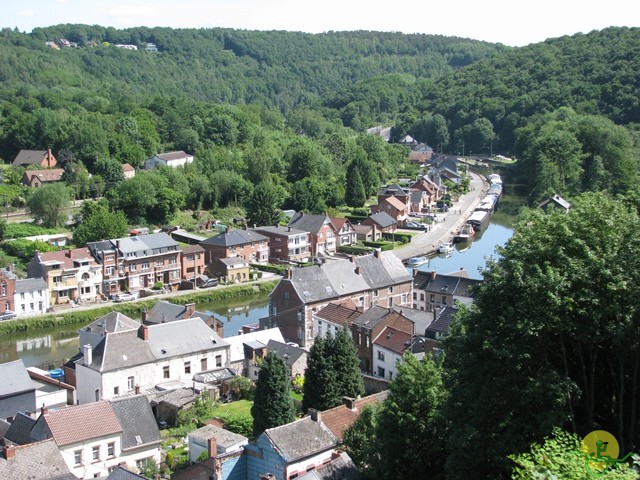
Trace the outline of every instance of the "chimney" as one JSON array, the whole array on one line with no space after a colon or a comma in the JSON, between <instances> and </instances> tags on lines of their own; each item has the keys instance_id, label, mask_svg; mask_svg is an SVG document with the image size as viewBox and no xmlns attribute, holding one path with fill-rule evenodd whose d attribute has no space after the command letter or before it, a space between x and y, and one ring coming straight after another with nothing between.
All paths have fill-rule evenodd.
<instances>
[{"instance_id":1,"label":"chimney","mask_svg":"<svg viewBox=\"0 0 640 480\"><path fill-rule=\"evenodd\" d=\"M378 259L379 257L380 259L380 252L377 248L375 251L374 249L374 257Z\"/></svg>"},{"instance_id":2,"label":"chimney","mask_svg":"<svg viewBox=\"0 0 640 480\"><path fill-rule=\"evenodd\" d=\"M149 337L148 330L148 326L146 325L142 325L139 330L139 334L140 338L144 341L148 341L149 340L148 335Z\"/></svg>"},{"instance_id":3,"label":"chimney","mask_svg":"<svg viewBox=\"0 0 640 480\"><path fill-rule=\"evenodd\" d=\"M185 303L185 312L183 318L183 319L187 319L191 317L195 312L195 303Z\"/></svg>"},{"instance_id":4,"label":"chimney","mask_svg":"<svg viewBox=\"0 0 640 480\"><path fill-rule=\"evenodd\" d=\"M435 280L437 275L435 270L434 269L431 273L431 280Z\"/></svg>"},{"instance_id":5,"label":"chimney","mask_svg":"<svg viewBox=\"0 0 640 480\"><path fill-rule=\"evenodd\" d=\"M69 249L70 250L65 250L65 256L69 258L71 258L71 250Z\"/></svg>"},{"instance_id":6,"label":"chimney","mask_svg":"<svg viewBox=\"0 0 640 480\"><path fill-rule=\"evenodd\" d=\"M312 420L316 422L320 422L321 420L321 412L318 410L311 408L309 408L308 413Z\"/></svg>"},{"instance_id":7,"label":"chimney","mask_svg":"<svg viewBox=\"0 0 640 480\"><path fill-rule=\"evenodd\" d=\"M16 447L14 446L5 445L4 448L5 459L8 460L15 458L16 454Z\"/></svg>"},{"instance_id":8,"label":"chimney","mask_svg":"<svg viewBox=\"0 0 640 480\"><path fill-rule=\"evenodd\" d=\"M84 360L83 358L83 365L88 366L92 363L92 346L89 344L87 344L82 347Z\"/></svg>"},{"instance_id":9,"label":"chimney","mask_svg":"<svg viewBox=\"0 0 640 480\"><path fill-rule=\"evenodd\" d=\"M137 384L135 386L135 393L136 395L140 394L140 386L141 385Z\"/></svg>"},{"instance_id":10,"label":"chimney","mask_svg":"<svg viewBox=\"0 0 640 480\"><path fill-rule=\"evenodd\" d=\"M355 267L354 271L356 275L361 275L361 270L360 266L356 266L356 269Z\"/></svg>"},{"instance_id":11,"label":"chimney","mask_svg":"<svg viewBox=\"0 0 640 480\"><path fill-rule=\"evenodd\" d=\"M286 270L285 274L285 278L287 279L291 279L292 277L292 269L290 268Z\"/></svg>"},{"instance_id":12,"label":"chimney","mask_svg":"<svg viewBox=\"0 0 640 480\"><path fill-rule=\"evenodd\" d=\"M141 313L141 319L143 324L146 324L147 320L148 310L147 308L144 308Z\"/></svg>"},{"instance_id":13,"label":"chimney","mask_svg":"<svg viewBox=\"0 0 640 480\"><path fill-rule=\"evenodd\" d=\"M288 226L287 229L288 232L291 232L291 226Z\"/></svg>"},{"instance_id":14,"label":"chimney","mask_svg":"<svg viewBox=\"0 0 640 480\"><path fill-rule=\"evenodd\" d=\"M355 263L355 255L350 255L349 257L349 261L352 263Z\"/></svg>"},{"instance_id":15,"label":"chimney","mask_svg":"<svg viewBox=\"0 0 640 480\"><path fill-rule=\"evenodd\" d=\"M356 402L355 398L351 397L343 397L343 401L345 406L350 410L355 410L356 408Z\"/></svg>"},{"instance_id":16,"label":"chimney","mask_svg":"<svg viewBox=\"0 0 640 480\"><path fill-rule=\"evenodd\" d=\"M52 154L51 149L48 149L47 152L47 165L50 169L52 166Z\"/></svg>"},{"instance_id":17,"label":"chimney","mask_svg":"<svg viewBox=\"0 0 640 480\"><path fill-rule=\"evenodd\" d=\"M217 441L215 437L213 437L208 439L207 443L208 451L209 458L215 458L217 454Z\"/></svg>"},{"instance_id":18,"label":"chimney","mask_svg":"<svg viewBox=\"0 0 640 480\"><path fill-rule=\"evenodd\" d=\"M44 403L41 408L41 415L45 415L48 414L48 410L45 405Z\"/></svg>"}]
</instances>

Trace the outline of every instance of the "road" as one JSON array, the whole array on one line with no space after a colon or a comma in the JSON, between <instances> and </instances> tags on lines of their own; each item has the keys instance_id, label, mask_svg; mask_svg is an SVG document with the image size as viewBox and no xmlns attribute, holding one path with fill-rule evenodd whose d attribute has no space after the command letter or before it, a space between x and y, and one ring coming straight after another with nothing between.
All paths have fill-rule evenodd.
<instances>
[{"instance_id":1,"label":"road","mask_svg":"<svg viewBox=\"0 0 640 480\"><path fill-rule=\"evenodd\" d=\"M438 222L434 224L431 230L419 233L413 237L411 243L397 248L392 251L403 261L411 257L436 253L438 248L441 243L452 242L455 234L464 224L475 208L484 196L488 188L488 184L485 178L478 174L471 172L470 192L464 195L456 202L452 206L447 213L438 214Z\"/></svg>"}]
</instances>

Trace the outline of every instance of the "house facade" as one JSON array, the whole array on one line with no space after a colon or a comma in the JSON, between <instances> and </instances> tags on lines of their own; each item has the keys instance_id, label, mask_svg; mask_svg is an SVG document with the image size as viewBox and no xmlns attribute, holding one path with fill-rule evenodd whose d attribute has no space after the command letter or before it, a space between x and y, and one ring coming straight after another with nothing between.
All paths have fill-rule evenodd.
<instances>
[{"instance_id":1,"label":"house facade","mask_svg":"<svg viewBox=\"0 0 640 480\"><path fill-rule=\"evenodd\" d=\"M244 259L240 257L236 257L234 258L214 258L210 264L206 267L206 272L212 276L217 278L221 281L228 283L240 283L249 281L251 268L249 263Z\"/></svg>"},{"instance_id":2,"label":"house facade","mask_svg":"<svg viewBox=\"0 0 640 480\"><path fill-rule=\"evenodd\" d=\"M402 199L394 196L384 198L376 205L371 207L372 214L384 212L394 219L396 222L401 223L405 222L408 218L411 206L411 198L409 194L405 194Z\"/></svg>"},{"instance_id":3,"label":"house facade","mask_svg":"<svg viewBox=\"0 0 640 480\"><path fill-rule=\"evenodd\" d=\"M137 329L130 329L106 334L96 346L89 344L81 346L82 354L75 362L76 386L79 403L83 404L111 398L138 390L148 390L165 383L184 383L191 386L196 373L226 366L229 358L229 345L198 317L184 320L153 325L142 325Z\"/></svg>"},{"instance_id":4,"label":"house facade","mask_svg":"<svg viewBox=\"0 0 640 480\"><path fill-rule=\"evenodd\" d=\"M413 334L390 326L386 326L377 337L373 339L372 371L373 375L391 381L397 376L397 362L399 362L406 351L410 351L413 338Z\"/></svg>"},{"instance_id":5,"label":"house facade","mask_svg":"<svg viewBox=\"0 0 640 480\"><path fill-rule=\"evenodd\" d=\"M26 316L46 313L50 306L50 297L46 282L43 278L28 278L26 279L19 279L15 281L15 294L14 299L15 311L18 316Z\"/></svg>"},{"instance_id":6,"label":"house facade","mask_svg":"<svg viewBox=\"0 0 640 480\"><path fill-rule=\"evenodd\" d=\"M380 237L382 233L393 233L396 229L398 222L393 216L383 210L377 213L373 213L368 217L362 221L363 225L375 227L376 231L380 233Z\"/></svg>"},{"instance_id":7,"label":"house facade","mask_svg":"<svg viewBox=\"0 0 640 480\"><path fill-rule=\"evenodd\" d=\"M356 232L354 228L349 219L341 217L330 217L330 219L335 228L337 232L337 247L355 245L358 241Z\"/></svg>"},{"instance_id":8,"label":"house facade","mask_svg":"<svg viewBox=\"0 0 640 480\"><path fill-rule=\"evenodd\" d=\"M193 281L204 273L205 265L205 251L203 247L199 245L188 245L181 250L181 269L182 267L181 275L183 280Z\"/></svg>"},{"instance_id":9,"label":"house facade","mask_svg":"<svg viewBox=\"0 0 640 480\"><path fill-rule=\"evenodd\" d=\"M71 303L76 300L87 301L94 301L101 292L102 280L102 268L92 256L90 250L86 248L77 248L75 249L40 253L36 253L27 268L28 278L43 278L50 296L49 302L51 306Z\"/></svg>"},{"instance_id":10,"label":"house facade","mask_svg":"<svg viewBox=\"0 0 640 480\"><path fill-rule=\"evenodd\" d=\"M454 306L459 303L468 305L472 303L475 295L475 290L482 280L470 279L463 270L454 274L437 274L435 271L429 272L414 270L413 293L413 308L420 310L429 310L439 309L449 306Z\"/></svg>"},{"instance_id":11,"label":"house facade","mask_svg":"<svg viewBox=\"0 0 640 480\"><path fill-rule=\"evenodd\" d=\"M0 312L11 311L15 311L15 290L16 276L11 270L4 268L0 268Z\"/></svg>"},{"instance_id":12,"label":"house facade","mask_svg":"<svg viewBox=\"0 0 640 480\"><path fill-rule=\"evenodd\" d=\"M278 226L255 227L254 230L268 238L269 252L269 261L272 263L286 263L295 262L304 263L308 261L311 255L310 235L309 232L290 227Z\"/></svg>"},{"instance_id":13,"label":"house facade","mask_svg":"<svg viewBox=\"0 0 640 480\"><path fill-rule=\"evenodd\" d=\"M215 258L223 259L226 258L241 258L250 263L257 263L264 264L268 263L269 253L269 238L266 236L254 230L231 230L208 238L200 243L205 252L205 261L208 266Z\"/></svg>"},{"instance_id":14,"label":"house facade","mask_svg":"<svg viewBox=\"0 0 640 480\"><path fill-rule=\"evenodd\" d=\"M288 225L292 227L310 233L311 255L316 256L334 255L337 249L337 232L329 217L325 214L307 214L302 211L295 213L291 219Z\"/></svg>"},{"instance_id":15,"label":"house facade","mask_svg":"<svg viewBox=\"0 0 640 480\"><path fill-rule=\"evenodd\" d=\"M111 240L91 242L86 245L102 269L102 289L105 296L123 291L136 292L143 289L153 287L156 282L160 282L171 287L181 282L181 250L179 244L164 232L153 234L134 236Z\"/></svg>"},{"instance_id":16,"label":"house facade","mask_svg":"<svg viewBox=\"0 0 640 480\"><path fill-rule=\"evenodd\" d=\"M157 154L145 161L144 168L148 170L161 166L165 166L173 168L176 168L193 162L194 156L183 151L172 151L174 152L169 152Z\"/></svg>"},{"instance_id":17,"label":"house facade","mask_svg":"<svg viewBox=\"0 0 640 480\"><path fill-rule=\"evenodd\" d=\"M39 188L44 185L61 181L64 173L64 169L48 169L44 170L28 170L23 173L22 184L31 188Z\"/></svg>"},{"instance_id":18,"label":"house facade","mask_svg":"<svg viewBox=\"0 0 640 480\"><path fill-rule=\"evenodd\" d=\"M280 327L286 341L296 342L303 347L312 346L314 337L314 323L313 314L319 311L330 303L341 303L349 299L357 307L366 310L375 305L390 307L394 305L407 306L412 298L412 278L398 257L392 252L375 252L371 254L345 259L333 259L319 266L289 269L270 294L269 301L269 316L260 320L260 327Z\"/></svg>"},{"instance_id":19,"label":"house facade","mask_svg":"<svg viewBox=\"0 0 640 480\"><path fill-rule=\"evenodd\" d=\"M350 335L353 322L364 312L360 309L358 309L352 301L349 300L341 304L331 303L313 314L314 326L314 337L329 335L333 337L342 329L348 329Z\"/></svg>"}]
</instances>

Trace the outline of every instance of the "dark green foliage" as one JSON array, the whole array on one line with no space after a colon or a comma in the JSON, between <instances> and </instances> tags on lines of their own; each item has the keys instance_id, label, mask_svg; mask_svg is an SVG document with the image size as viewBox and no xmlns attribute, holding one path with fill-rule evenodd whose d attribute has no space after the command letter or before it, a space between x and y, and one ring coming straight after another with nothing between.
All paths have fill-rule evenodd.
<instances>
[{"instance_id":1,"label":"dark green foliage","mask_svg":"<svg viewBox=\"0 0 640 480\"><path fill-rule=\"evenodd\" d=\"M113 212L109 211L108 204L103 200L98 202L90 201L85 201L82 205L80 213L75 219L76 227L73 234L73 243L77 246L84 246L86 243L94 241L118 238L126 236L128 228L126 216L121 211Z\"/></svg>"},{"instance_id":2,"label":"dark green foliage","mask_svg":"<svg viewBox=\"0 0 640 480\"><path fill-rule=\"evenodd\" d=\"M340 405L345 397L356 398L364 393L364 389L362 377L359 367L359 361L356 347L348 330L342 329L334 336L329 335L316 337L310 351L307 362L303 392L302 410L306 411L310 408L325 410Z\"/></svg>"},{"instance_id":3,"label":"dark green foliage","mask_svg":"<svg viewBox=\"0 0 640 480\"><path fill-rule=\"evenodd\" d=\"M257 185L247 200L246 207L247 218L250 225L265 226L272 226L279 225L282 218L282 213L280 209L282 205L285 192L270 182L264 181Z\"/></svg>"},{"instance_id":4,"label":"dark green foliage","mask_svg":"<svg viewBox=\"0 0 640 480\"><path fill-rule=\"evenodd\" d=\"M295 418L295 409L290 392L290 378L288 369L283 359L273 352L269 352L264 359L258 377L251 413L253 417L253 437L260 435L264 430L292 422Z\"/></svg>"},{"instance_id":5,"label":"dark green foliage","mask_svg":"<svg viewBox=\"0 0 640 480\"><path fill-rule=\"evenodd\" d=\"M58 248L44 241L35 241L24 239L17 239L2 243L2 247L8 254L19 258L27 264L34 256L36 252L50 252L59 250Z\"/></svg>"},{"instance_id":6,"label":"dark green foliage","mask_svg":"<svg viewBox=\"0 0 640 480\"><path fill-rule=\"evenodd\" d=\"M61 182L54 183L45 185L32 191L27 201L27 209L33 217L35 222L40 224L45 227L52 228L63 226L67 220L67 210L70 205L70 196L68 188Z\"/></svg>"},{"instance_id":7,"label":"dark green foliage","mask_svg":"<svg viewBox=\"0 0 640 480\"><path fill-rule=\"evenodd\" d=\"M253 399L255 390L255 386L251 380L246 377L242 376L235 376L229 383L230 388L235 391L240 399L251 400Z\"/></svg>"},{"instance_id":8,"label":"dark green foliage","mask_svg":"<svg viewBox=\"0 0 640 480\"><path fill-rule=\"evenodd\" d=\"M509 473L507 455L525 452L533 442L540 442L557 426L584 436L596 427L611 432L618 440L623 451L640 445L640 420L634 410L639 400L635 368L640 360L640 326L637 301L640 283L638 258L640 221L635 210L602 194L584 194L572 200L572 209L566 214L558 210L548 214L535 210L526 213L506 247L499 249L502 258L489 263L472 310L464 311L460 320L454 323L444 342L446 382L450 397L444 414L451 422L447 471L451 478L490 478Z\"/></svg>"},{"instance_id":9,"label":"dark green foliage","mask_svg":"<svg viewBox=\"0 0 640 480\"><path fill-rule=\"evenodd\" d=\"M409 478L419 471L422 478L444 478L444 463L446 459L446 423L440 412L446 395L442 380L441 367L428 355L422 363L411 354L407 353L398 367L398 374L389 387L389 395L381 407L377 407L365 409L360 417L345 433L345 444L347 451L369 478L382 479Z\"/></svg>"},{"instance_id":10,"label":"dark green foliage","mask_svg":"<svg viewBox=\"0 0 640 480\"><path fill-rule=\"evenodd\" d=\"M366 201L367 197L362 179L356 167L351 165L347 172L347 177L345 201L348 206L353 207L362 207Z\"/></svg>"}]
</instances>

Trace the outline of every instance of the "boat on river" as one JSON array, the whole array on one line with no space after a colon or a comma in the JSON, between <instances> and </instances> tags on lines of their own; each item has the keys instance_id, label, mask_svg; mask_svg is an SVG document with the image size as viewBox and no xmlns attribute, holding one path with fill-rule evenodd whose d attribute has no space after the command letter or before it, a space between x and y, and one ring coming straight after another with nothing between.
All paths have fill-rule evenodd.
<instances>
[{"instance_id":1,"label":"boat on river","mask_svg":"<svg viewBox=\"0 0 640 480\"><path fill-rule=\"evenodd\" d=\"M454 243L462 242L466 242L472 239L475 233L473 228L469 223L465 223L454 237Z\"/></svg>"},{"instance_id":2,"label":"boat on river","mask_svg":"<svg viewBox=\"0 0 640 480\"><path fill-rule=\"evenodd\" d=\"M454 248L453 244L451 243L442 243L438 248L438 252L441 253L448 254L453 252Z\"/></svg>"},{"instance_id":3,"label":"boat on river","mask_svg":"<svg viewBox=\"0 0 640 480\"><path fill-rule=\"evenodd\" d=\"M468 219L467 224L471 225L476 233L484 230L489 223L491 216L491 212L485 211L474 211Z\"/></svg>"},{"instance_id":4,"label":"boat on river","mask_svg":"<svg viewBox=\"0 0 640 480\"><path fill-rule=\"evenodd\" d=\"M426 256L417 256L415 257L410 258L406 261L406 265L409 267L415 268L421 265L425 264L429 262L429 258Z\"/></svg>"}]
</instances>

